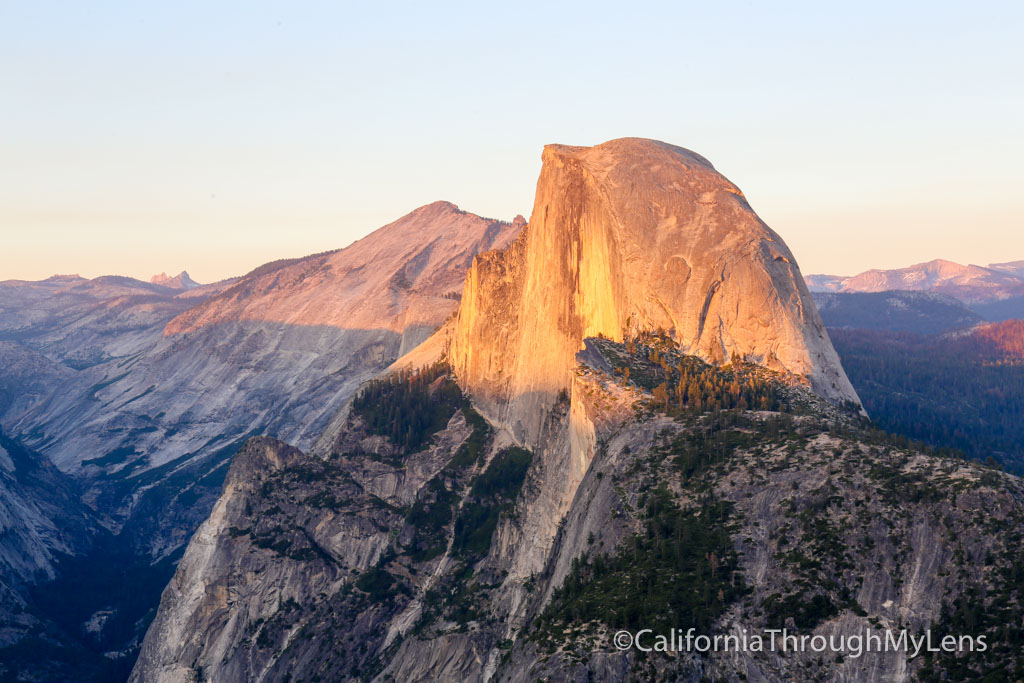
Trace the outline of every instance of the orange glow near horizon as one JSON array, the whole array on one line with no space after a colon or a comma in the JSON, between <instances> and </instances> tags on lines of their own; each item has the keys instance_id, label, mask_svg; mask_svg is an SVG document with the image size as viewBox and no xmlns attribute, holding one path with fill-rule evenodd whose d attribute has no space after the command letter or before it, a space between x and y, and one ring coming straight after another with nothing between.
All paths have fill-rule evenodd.
<instances>
[{"instance_id":1,"label":"orange glow near horizon","mask_svg":"<svg viewBox=\"0 0 1024 683\"><path fill-rule=\"evenodd\" d=\"M238 6L187 1L170 5L69 5L56 12L45 3L17 3L5 9L0 46L0 118L0 279L41 279L55 273L120 274L147 279L154 273L186 270L203 283L243 273L267 261L339 248L420 206L444 198L471 212L506 219L530 213L544 143L591 145L626 135L655 138L695 150L739 186L761 217L786 240L805 273L849 274L942 258L980 264L1024 258L1024 169L1024 90L1015 86L1024 63L1018 36L1024 29L1024 4L996 3L983 9L942 4L921 8L879 3L832 7L803 1L784 6L655 6L588 3L586 12L529 2L497 7L409 6L398 12L371 6L314 5L302 9L265 0Z\"/></svg>"}]
</instances>

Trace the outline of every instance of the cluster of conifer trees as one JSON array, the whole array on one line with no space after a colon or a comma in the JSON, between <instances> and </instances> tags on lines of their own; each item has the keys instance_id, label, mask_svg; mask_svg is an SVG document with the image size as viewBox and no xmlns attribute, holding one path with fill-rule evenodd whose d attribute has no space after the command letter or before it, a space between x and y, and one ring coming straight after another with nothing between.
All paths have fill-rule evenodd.
<instances>
[{"instance_id":1,"label":"cluster of conifer trees","mask_svg":"<svg viewBox=\"0 0 1024 683\"><path fill-rule=\"evenodd\" d=\"M416 371L403 370L381 379L369 382L354 399L352 410L364 419L370 432L388 437L396 445L408 453L421 449L433 435L445 427L454 413L462 404L462 395L456 383L447 377L450 371L447 364L438 362Z\"/></svg>"},{"instance_id":2,"label":"cluster of conifer trees","mask_svg":"<svg viewBox=\"0 0 1024 683\"><path fill-rule=\"evenodd\" d=\"M557 640L564 624L599 621L613 628L637 629L650 628L667 633L669 628L687 628L708 629L724 607L744 592L745 587L729 532L730 504L707 500L698 513L680 509L664 488L649 494L644 531L627 538L614 555L597 554L575 558L563 584L554 593L540 623L540 640Z\"/></svg>"},{"instance_id":3,"label":"cluster of conifer trees","mask_svg":"<svg viewBox=\"0 0 1024 683\"><path fill-rule=\"evenodd\" d=\"M762 369L734 357L730 366L715 367L695 357L679 353L674 343L665 335L646 333L638 337L627 340L625 344L627 362L616 370L617 374L627 382L631 381L653 393L655 405L668 414L697 413L730 410L779 410L782 404L776 383L765 377Z\"/></svg>"}]
</instances>

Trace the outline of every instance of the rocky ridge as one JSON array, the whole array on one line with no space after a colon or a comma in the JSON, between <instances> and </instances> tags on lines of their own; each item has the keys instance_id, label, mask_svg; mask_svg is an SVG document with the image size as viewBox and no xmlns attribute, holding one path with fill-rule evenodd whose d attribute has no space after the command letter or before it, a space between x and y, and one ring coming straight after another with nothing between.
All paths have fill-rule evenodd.
<instances>
[{"instance_id":1,"label":"rocky ridge","mask_svg":"<svg viewBox=\"0 0 1024 683\"><path fill-rule=\"evenodd\" d=\"M629 140L592 148L547 147L533 220L506 250L481 254L469 272L458 317L338 413L310 456L270 439L251 442L235 465L215 512L190 546L164 598L132 677L136 680L251 679L531 681L605 679L870 680L1020 674L1024 596L1019 549L1024 533L1024 490L1018 478L878 432L836 378L845 379L828 342L812 344L822 326L788 252L701 157L660 143ZM987 636L993 644L988 656L802 656L748 653L665 657L615 649L612 632L649 625L703 628L708 634L787 627L805 635L851 635L888 627ZM697 289L698 307L676 310L649 272L683 259L691 271L669 283L708 282L700 257L726 242L734 249L712 260L732 276ZM679 229L686 211L735 218L738 229L710 218L695 235L703 251L690 253ZM754 290L750 298L781 310L757 336L736 281ZM634 223L670 242L630 252ZM687 195L677 208L661 192Z\"/></svg>"},{"instance_id":2,"label":"rocky ridge","mask_svg":"<svg viewBox=\"0 0 1024 683\"><path fill-rule=\"evenodd\" d=\"M903 268L886 270L872 269L851 277L827 275L808 275L807 282L812 291L845 292L879 292L893 290L928 291L954 297L968 304L975 304L995 300L1002 300L1024 295L1024 281L1018 262L991 264L986 267L975 265L963 265L950 261L937 259Z\"/></svg>"},{"instance_id":3,"label":"rocky ridge","mask_svg":"<svg viewBox=\"0 0 1024 683\"><path fill-rule=\"evenodd\" d=\"M215 512L194 539L165 595L132 677L139 681L254 680L368 680L551 681L718 678L729 680L891 680L998 670L1019 672L1020 629L1004 630L1024 615L1019 549L1024 525L1024 492L1019 479L894 440L780 375L749 364L715 368L683 353L667 337L645 336L624 343L588 338L567 397L547 414L547 429L534 453L516 449L507 430L487 426L458 393L446 368L437 365L427 376L408 374L352 411L326 457L309 456L271 439L252 440L235 463ZM610 640L615 630L695 626L710 634L785 627L804 635L844 636L887 628L962 633L967 624L995 644L986 656L910 658L905 651L879 655L728 653L676 657L617 650ZM551 488L571 466L567 438L575 413L592 427L595 448L569 506L553 522L553 544L536 544L538 512L551 515ZM449 406L421 446L406 448L388 434L401 435L407 420L440 403ZM675 387L679 371L700 380L693 390L658 395L667 372Z\"/></svg>"},{"instance_id":4,"label":"rocky ridge","mask_svg":"<svg viewBox=\"0 0 1024 683\"><path fill-rule=\"evenodd\" d=\"M207 516L219 496L230 459L250 435L270 433L307 446L359 385L436 329L458 306L458 289L476 252L504 246L522 224L483 219L440 201L412 213L343 250L264 266L244 277L182 291L129 278L60 276L41 282L2 282L0 291L0 423L75 478L83 500L95 512L100 528L85 537L54 573L41 564L43 604L87 647L73 655L83 661L95 655L117 667L132 663L152 609L192 534ZM23 641L9 658L32 660L33 641ZM83 663L82 680L109 680L113 674L105 668L92 679Z\"/></svg>"},{"instance_id":5,"label":"rocky ridge","mask_svg":"<svg viewBox=\"0 0 1024 683\"><path fill-rule=\"evenodd\" d=\"M167 288L179 290L190 290L202 286L190 277L187 271L181 271L178 275L171 277L165 272L152 276L150 282Z\"/></svg>"},{"instance_id":6,"label":"rocky ridge","mask_svg":"<svg viewBox=\"0 0 1024 683\"><path fill-rule=\"evenodd\" d=\"M0 314L0 336L22 360L4 375L32 375L38 385L42 373L16 372L20 366L48 364L51 382L8 408L1 421L65 470L94 483L93 501L119 516L117 497L203 461L204 472L188 475L193 480L224 466L233 446L252 433L269 433L307 447L356 387L428 336L458 305L459 286L476 252L504 246L522 226L473 216L444 201L417 210L343 250L262 266L245 277L176 294L164 287L123 278L55 278L43 283L2 283L8 304ZM173 548L188 537L177 533L163 548Z\"/></svg>"},{"instance_id":7,"label":"rocky ridge","mask_svg":"<svg viewBox=\"0 0 1024 683\"><path fill-rule=\"evenodd\" d=\"M813 297L823 321L827 328L855 328L933 334L974 327L983 322L981 316L953 297L933 292L889 290L882 292L814 292Z\"/></svg>"}]
</instances>

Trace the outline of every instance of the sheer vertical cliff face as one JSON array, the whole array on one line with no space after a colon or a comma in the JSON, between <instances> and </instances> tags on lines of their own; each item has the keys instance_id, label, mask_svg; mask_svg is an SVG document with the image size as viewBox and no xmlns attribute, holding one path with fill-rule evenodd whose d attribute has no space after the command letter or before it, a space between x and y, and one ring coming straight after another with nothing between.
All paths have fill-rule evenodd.
<instances>
[{"instance_id":1,"label":"sheer vertical cliff face","mask_svg":"<svg viewBox=\"0 0 1024 683\"><path fill-rule=\"evenodd\" d=\"M468 275L449 353L458 376L484 410L529 444L540 432L542 415L565 387L584 337L602 335L619 341L631 330L664 328L690 353L712 361L727 361L734 354L807 382L816 393L835 401L860 401L842 369L792 255L780 237L757 217L739 190L697 153L652 140L620 139L593 147L546 146L531 222L509 250L479 256Z\"/></svg>"}]
</instances>

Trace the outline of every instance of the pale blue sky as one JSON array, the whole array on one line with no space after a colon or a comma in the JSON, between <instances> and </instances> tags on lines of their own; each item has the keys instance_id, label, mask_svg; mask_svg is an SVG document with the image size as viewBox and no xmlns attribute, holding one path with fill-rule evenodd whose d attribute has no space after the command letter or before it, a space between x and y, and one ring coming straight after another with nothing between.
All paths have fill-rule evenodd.
<instances>
[{"instance_id":1,"label":"pale blue sky","mask_svg":"<svg viewBox=\"0 0 1024 683\"><path fill-rule=\"evenodd\" d=\"M743 189L755 210L788 241L805 272L854 273L872 266L893 267L938 257L979 263L1024 258L1024 3L1019 2L697 3L421 3L181 2L0 2L0 278L43 278L55 272L148 276L187 268L200 282L238 274L267 261L340 247L422 204L445 198L476 214L505 218L530 212L543 143L593 144L621 136L655 137L696 150Z\"/></svg>"}]
</instances>

